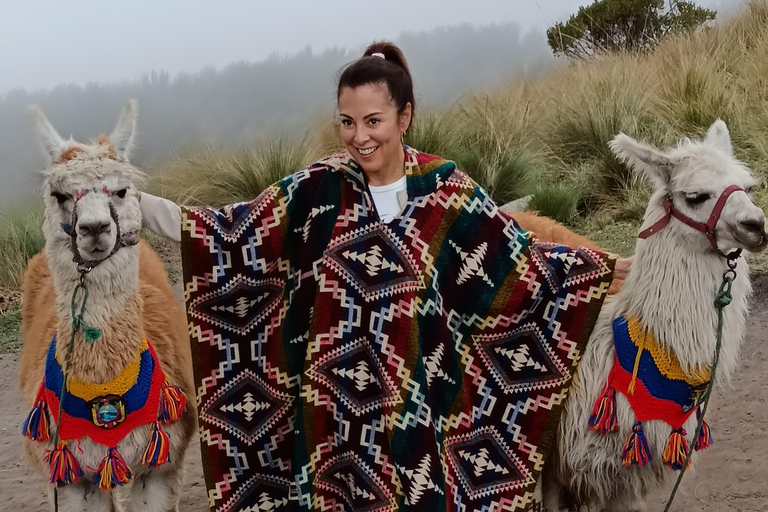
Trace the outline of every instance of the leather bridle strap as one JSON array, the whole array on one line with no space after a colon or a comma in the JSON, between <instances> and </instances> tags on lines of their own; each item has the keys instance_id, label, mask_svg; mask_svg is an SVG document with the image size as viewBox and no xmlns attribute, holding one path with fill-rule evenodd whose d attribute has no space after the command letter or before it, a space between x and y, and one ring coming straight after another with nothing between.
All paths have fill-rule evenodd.
<instances>
[{"instance_id":1,"label":"leather bridle strap","mask_svg":"<svg viewBox=\"0 0 768 512\"><path fill-rule=\"evenodd\" d=\"M732 193L744 190L736 185L731 185L723 191L715 205L706 223L696 221L686 216L676 209L673 204L671 194L664 196L663 200L663 204L665 211L665 216L648 228L639 233L638 238L645 239L658 232L666 226L673 217L684 223L690 227L699 231L705 234L713 248L723 256L730 259L738 257L742 251L738 250L728 255L725 254L718 248L716 238L716 226L729 197Z\"/></svg>"}]
</instances>

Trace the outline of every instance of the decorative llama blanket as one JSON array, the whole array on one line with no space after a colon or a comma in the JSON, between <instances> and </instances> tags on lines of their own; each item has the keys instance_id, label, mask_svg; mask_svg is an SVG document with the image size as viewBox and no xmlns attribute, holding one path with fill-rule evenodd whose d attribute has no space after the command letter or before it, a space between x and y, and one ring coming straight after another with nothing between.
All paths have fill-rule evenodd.
<instances>
[{"instance_id":1,"label":"decorative llama blanket","mask_svg":"<svg viewBox=\"0 0 768 512\"><path fill-rule=\"evenodd\" d=\"M169 438L161 426L178 421L186 407L186 397L178 387L168 382L153 347L147 340L143 340L135 357L118 375L108 382L98 384L65 377L65 370L56 355L57 338L54 334L47 354L43 380L38 389L33 407L22 427L22 434L33 441L44 442L58 440L54 449L48 452L45 459L50 467L50 483L60 487L79 481L83 474L76 451L68 449L68 442L81 440L86 437L105 447L105 457L96 469L95 485L106 491L131 482L134 474L118 451L118 444L135 428L149 424L153 424L140 462L148 467L159 467L170 460Z\"/></svg>"},{"instance_id":2,"label":"decorative llama blanket","mask_svg":"<svg viewBox=\"0 0 768 512\"><path fill-rule=\"evenodd\" d=\"M524 510L532 505L533 491L549 451L567 389L611 281L614 260L594 251L537 243L494 205L488 195L450 162L405 147L408 201L400 215L386 224L379 220L360 167L346 154L332 156L277 183L251 202L221 208L186 208L183 214L183 247L187 310L191 328L206 481L212 510L326 510L345 511Z\"/></svg>"},{"instance_id":3,"label":"decorative llama blanket","mask_svg":"<svg viewBox=\"0 0 768 512\"><path fill-rule=\"evenodd\" d=\"M655 339L653 333L643 328L640 319L620 317L613 321L614 342L616 357L602 396L597 399L588 426L597 432L607 435L619 431L616 410L616 393L620 393L627 399L637 421L627 439L621 456L624 465L646 465L653 459L643 429L643 421L659 420L669 424L671 432L663 453L663 462L672 469L679 470L685 465L685 458L689 448L684 425L694 412L698 413L711 377L711 371L709 367L685 371L674 353L660 345ZM704 421L701 433L695 441L697 450L708 448L712 441L709 427Z\"/></svg>"}]
</instances>

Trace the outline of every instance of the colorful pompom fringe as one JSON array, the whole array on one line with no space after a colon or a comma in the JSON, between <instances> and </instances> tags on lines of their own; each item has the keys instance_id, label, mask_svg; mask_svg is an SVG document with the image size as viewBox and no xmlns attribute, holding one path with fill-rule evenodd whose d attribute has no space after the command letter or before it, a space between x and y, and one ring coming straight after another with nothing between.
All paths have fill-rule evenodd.
<instances>
[{"instance_id":1,"label":"colorful pompom fringe","mask_svg":"<svg viewBox=\"0 0 768 512\"><path fill-rule=\"evenodd\" d=\"M601 398L596 401L588 423L590 429L603 434L607 434L613 432L617 432L619 429L616 410L616 402L615 391L611 388L607 388Z\"/></svg>"},{"instance_id":2,"label":"colorful pompom fringe","mask_svg":"<svg viewBox=\"0 0 768 512\"><path fill-rule=\"evenodd\" d=\"M50 467L50 483L60 487L73 483L78 482L83 475L82 471L78 462L72 453L68 450L66 441L60 441L55 449L46 453L44 461L49 463Z\"/></svg>"},{"instance_id":3,"label":"colorful pompom fringe","mask_svg":"<svg viewBox=\"0 0 768 512\"><path fill-rule=\"evenodd\" d=\"M164 464L170 461L170 442L168 434L162 430L161 423L158 421L153 424L153 430L148 444L142 456L141 461L143 465L153 468Z\"/></svg>"},{"instance_id":4,"label":"colorful pompom fringe","mask_svg":"<svg viewBox=\"0 0 768 512\"><path fill-rule=\"evenodd\" d=\"M43 401L39 401L36 406L32 409L22 425L22 432L24 436L35 441L44 442L50 440L50 428L49 430L50 421L46 403Z\"/></svg>"},{"instance_id":5,"label":"colorful pompom fringe","mask_svg":"<svg viewBox=\"0 0 768 512\"><path fill-rule=\"evenodd\" d=\"M651 461L651 457L646 437L641 422L637 422L634 426L632 431L626 441L622 453L622 463L626 466L636 465L641 466L645 466Z\"/></svg>"},{"instance_id":6,"label":"colorful pompom fringe","mask_svg":"<svg viewBox=\"0 0 768 512\"><path fill-rule=\"evenodd\" d=\"M168 424L178 421L186 407L186 396L177 386L171 385L167 382L164 382L162 389L160 400L160 412L158 417L163 423Z\"/></svg>"},{"instance_id":7,"label":"colorful pompom fringe","mask_svg":"<svg viewBox=\"0 0 768 512\"><path fill-rule=\"evenodd\" d=\"M700 451L708 448L713 444L713 440L710 428L705 419L704 421L703 419L701 429L699 435L696 440L695 445L695 450ZM701 413L697 413L697 415Z\"/></svg>"},{"instance_id":8,"label":"colorful pompom fringe","mask_svg":"<svg viewBox=\"0 0 768 512\"><path fill-rule=\"evenodd\" d=\"M663 462L669 467L674 470L679 470L684 468L689 447L686 437L686 431L682 428L672 432L669 437L663 452ZM690 465L690 460L687 464Z\"/></svg>"},{"instance_id":9,"label":"colorful pompom fringe","mask_svg":"<svg viewBox=\"0 0 768 512\"><path fill-rule=\"evenodd\" d=\"M109 449L107 454L100 464L96 472L96 477L94 482L102 491L108 491L118 486L122 486L130 483L133 478L133 473L115 447Z\"/></svg>"}]
</instances>

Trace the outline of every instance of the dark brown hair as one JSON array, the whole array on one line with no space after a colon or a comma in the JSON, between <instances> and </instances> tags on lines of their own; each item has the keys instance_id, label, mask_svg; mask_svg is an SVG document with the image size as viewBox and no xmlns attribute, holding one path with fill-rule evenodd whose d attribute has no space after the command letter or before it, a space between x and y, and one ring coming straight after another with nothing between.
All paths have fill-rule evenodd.
<instances>
[{"instance_id":1,"label":"dark brown hair","mask_svg":"<svg viewBox=\"0 0 768 512\"><path fill-rule=\"evenodd\" d=\"M372 83L382 83L386 84L391 97L397 108L398 114L402 114L406 107L407 103L411 104L412 119L416 108L412 78L406 60L401 50L394 43L383 41L371 44L365 51L362 57L348 65L341 74L338 81L337 96L337 101L343 87L355 88ZM376 52L384 55L383 59L379 56L373 56Z\"/></svg>"}]
</instances>

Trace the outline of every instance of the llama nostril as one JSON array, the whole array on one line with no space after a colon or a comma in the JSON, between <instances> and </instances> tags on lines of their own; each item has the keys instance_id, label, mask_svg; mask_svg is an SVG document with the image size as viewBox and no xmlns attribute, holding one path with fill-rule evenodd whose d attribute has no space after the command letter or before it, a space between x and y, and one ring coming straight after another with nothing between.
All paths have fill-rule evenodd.
<instances>
[{"instance_id":1,"label":"llama nostril","mask_svg":"<svg viewBox=\"0 0 768 512\"><path fill-rule=\"evenodd\" d=\"M108 233L112 230L109 222L96 221L94 222L82 222L78 223L78 233L82 236L98 236L102 234Z\"/></svg>"},{"instance_id":2,"label":"llama nostril","mask_svg":"<svg viewBox=\"0 0 768 512\"><path fill-rule=\"evenodd\" d=\"M762 236L764 233L764 219L748 219L740 222L740 226L745 230Z\"/></svg>"}]
</instances>

